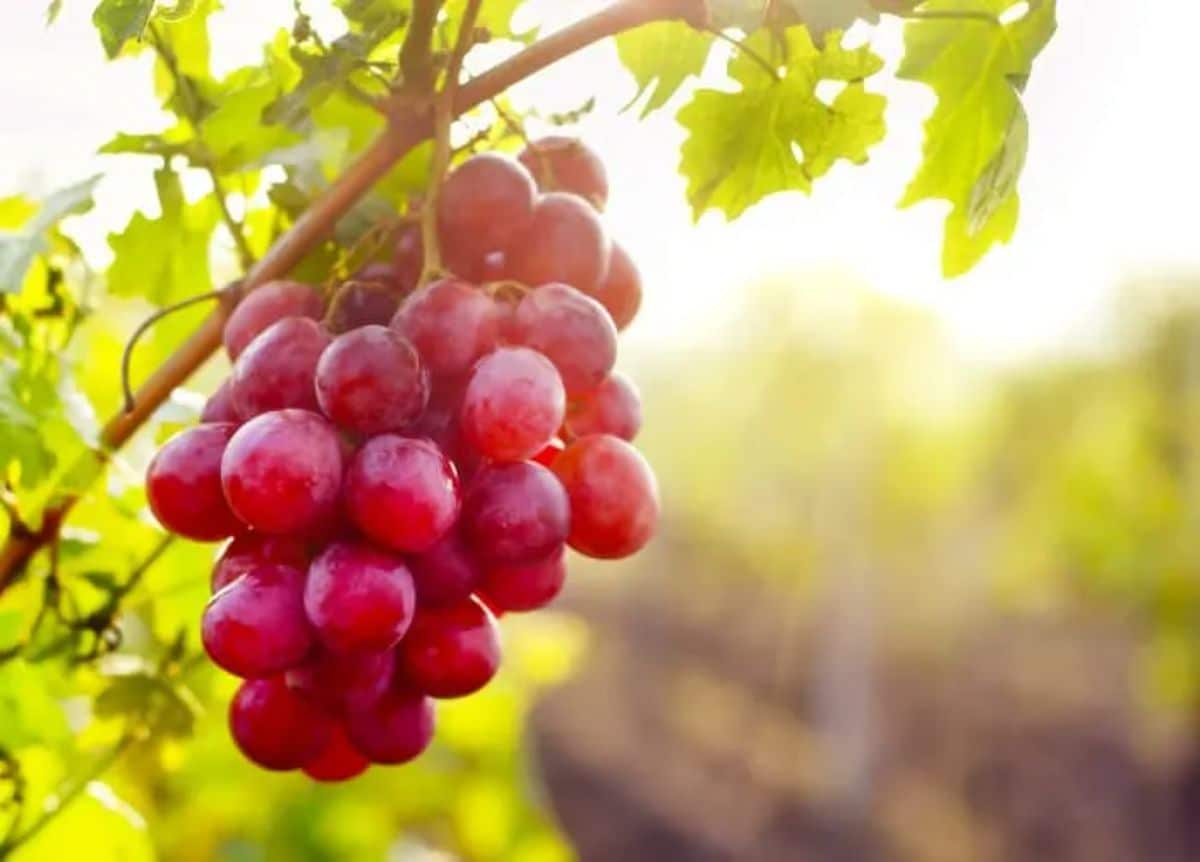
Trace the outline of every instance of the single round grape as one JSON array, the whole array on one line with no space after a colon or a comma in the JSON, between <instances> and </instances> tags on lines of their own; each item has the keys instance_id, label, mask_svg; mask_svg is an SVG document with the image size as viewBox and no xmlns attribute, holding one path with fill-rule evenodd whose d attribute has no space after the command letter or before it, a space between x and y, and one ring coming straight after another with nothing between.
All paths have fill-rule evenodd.
<instances>
[{"instance_id":1,"label":"single round grape","mask_svg":"<svg viewBox=\"0 0 1200 862\"><path fill-rule=\"evenodd\" d=\"M517 341L544 354L559 371L568 396L574 399L586 395L596 389L612 371L617 355L617 333L610 317L601 305L581 292L565 284L553 283L531 290L517 305L513 323L514 336Z\"/></svg>"},{"instance_id":2,"label":"single round grape","mask_svg":"<svg viewBox=\"0 0 1200 862\"><path fill-rule=\"evenodd\" d=\"M455 465L461 486L466 479L474 475L482 461L482 456L464 440L458 420L464 386L454 381L444 380L434 385L429 403L419 419L405 432L408 436L428 438L434 442Z\"/></svg>"},{"instance_id":3,"label":"single round grape","mask_svg":"<svg viewBox=\"0 0 1200 862\"><path fill-rule=\"evenodd\" d=\"M420 223L416 221L405 223L398 231L393 251L392 266L396 285L402 295L410 293L417 288L424 264L423 242Z\"/></svg>"},{"instance_id":4,"label":"single round grape","mask_svg":"<svg viewBox=\"0 0 1200 862\"><path fill-rule=\"evenodd\" d=\"M394 671L395 652L390 649L379 652L340 654L324 649L306 663L287 671L285 678L289 687L333 714L344 714L368 708L380 699L390 686Z\"/></svg>"},{"instance_id":5,"label":"single round grape","mask_svg":"<svg viewBox=\"0 0 1200 862\"><path fill-rule=\"evenodd\" d=\"M412 621L416 600L412 576L402 560L364 543L338 542L330 545L318 555L310 566L304 592L304 605L307 615L323 645L331 651L339 653L376 652L387 650L403 637Z\"/></svg>"},{"instance_id":6,"label":"single round grape","mask_svg":"<svg viewBox=\"0 0 1200 862\"><path fill-rule=\"evenodd\" d=\"M473 597L456 604L437 608L424 608L419 611L408 634L397 649L402 675L419 690L433 697L448 698L464 696L479 690L494 676L500 665L501 649L498 627L491 613Z\"/></svg>"},{"instance_id":7,"label":"single round grape","mask_svg":"<svg viewBox=\"0 0 1200 862\"><path fill-rule=\"evenodd\" d=\"M550 470L531 461L503 464L491 464L482 468L472 481L465 496L461 522L465 537L472 549L488 562L520 562L546 557L567 538L571 516L566 491Z\"/></svg>"},{"instance_id":8,"label":"single round grape","mask_svg":"<svg viewBox=\"0 0 1200 862\"><path fill-rule=\"evenodd\" d=\"M319 320L323 312L323 301L319 293L311 286L293 281L271 281L248 293L234 309L225 324L223 332L224 345L230 358L236 360L248 344L260 333L275 323L287 317L302 317Z\"/></svg>"},{"instance_id":9,"label":"single round grape","mask_svg":"<svg viewBox=\"0 0 1200 862\"><path fill-rule=\"evenodd\" d=\"M460 411L460 426L464 439L483 456L498 461L519 461L532 457L552 439L564 420L566 397L562 381L554 365L542 354L524 347L500 348L485 356L476 364L465 390Z\"/></svg>"},{"instance_id":10,"label":"single round grape","mask_svg":"<svg viewBox=\"0 0 1200 862\"><path fill-rule=\"evenodd\" d=\"M640 396L633 382L621 372L613 372L596 390L570 406L566 419L566 427L571 436L578 437L602 433L611 434L628 441L634 440L642 424L642 412Z\"/></svg>"},{"instance_id":11,"label":"single round grape","mask_svg":"<svg viewBox=\"0 0 1200 862\"><path fill-rule=\"evenodd\" d=\"M432 441L386 434L372 438L356 454L347 472L344 491L345 504L351 520L370 538L390 549L408 553L419 553L429 549L452 527L458 517L460 506L458 479L453 465Z\"/></svg>"},{"instance_id":12,"label":"single round grape","mask_svg":"<svg viewBox=\"0 0 1200 862\"><path fill-rule=\"evenodd\" d=\"M374 324L386 326L394 316L400 301L395 289L390 283L357 275L353 279L343 284L334 295L329 310L324 319L325 326L333 333L343 333L365 326ZM380 266L387 267L387 264L372 264L363 270L370 276L371 267Z\"/></svg>"},{"instance_id":13,"label":"single round grape","mask_svg":"<svg viewBox=\"0 0 1200 862\"><path fill-rule=\"evenodd\" d=\"M216 665L233 674L245 678L261 678L295 667L304 661L314 646L313 634L305 615L303 603L304 572L283 564L264 564L253 569L212 596L204 610L201 630L203 646Z\"/></svg>"},{"instance_id":14,"label":"single round grape","mask_svg":"<svg viewBox=\"0 0 1200 862\"><path fill-rule=\"evenodd\" d=\"M229 722L232 737L239 748L248 759L265 769L282 771L300 768L320 756L330 743L335 730L335 722L317 707L291 692L280 677L242 682L230 705Z\"/></svg>"},{"instance_id":15,"label":"single round grape","mask_svg":"<svg viewBox=\"0 0 1200 862\"><path fill-rule=\"evenodd\" d=\"M531 287L559 281L586 292L594 291L606 276L611 244L607 233L594 209L576 195L560 192L552 192L541 195L534 208L533 217L528 226L506 249L508 276Z\"/></svg>"},{"instance_id":16,"label":"single round grape","mask_svg":"<svg viewBox=\"0 0 1200 862\"><path fill-rule=\"evenodd\" d=\"M342 428L359 434L372 435L398 430L412 423L423 412L429 397L429 381L414 346L400 334L383 325L368 325L339 335L323 353L316 368L315 385L318 402L325 415Z\"/></svg>"},{"instance_id":17,"label":"single round grape","mask_svg":"<svg viewBox=\"0 0 1200 862\"><path fill-rule=\"evenodd\" d=\"M573 193L587 200L599 210L604 210L608 196L608 182L605 167L596 153L577 138L559 135L550 135L531 142L519 154L518 159L529 171L542 191L563 191Z\"/></svg>"},{"instance_id":18,"label":"single round grape","mask_svg":"<svg viewBox=\"0 0 1200 862\"><path fill-rule=\"evenodd\" d=\"M196 541L215 541L231 536L243 528L227 504L221 488L221 469L222 457L237 429L233 423L207 423L182 431L170 439L155 455L148 467L146 477L146 491L149 504L158 521L169 531Z\"/></svg>"},{"instance_id":19,"label":"single round grape","mask_svg":"<svg viewBox=\"0 0 1200 862\"><path fill-rule=\"evenodd\" d=\"M281 410L258 416L239 428L230 441L221 462L221 479L225 497L234 513L255 530L270 534L303 533L334 514L342 478L341 442L332 426L320 415L302 410Z\"/></svg>"},{"instance_id":20,"label":"single round grape","mask_svg":"<svg viewBox=\"0 0 1200 862\"><path fill-rule=\"evenodd\" d=\"M589 294L603 305L612 318L618 330L624 330L632 322L640 308L642 300L642 279L639 271L629 254L620 244L612 242L606 277Z\"/></svg>"},{"instance_id":21,"label":"single round grape","mask_svg":"<svg viewBox=\"0 0 1200 862\"><path fill-rule=\"evenodd\" d=\"M484 153L470 157L456 168L443 182L437 201L437 227L443 262L454 272L466 277L477 270L488 253L506 248L511 240L525 229L531 220L536 192L534 181L525 168L514 160L496 153Z\"/></svg>"},{"instance_id":22,"label":"single round grape","mask_svg":"<svg viewBox=\"0 0 1200 862\"><path fill-rule=\"evenodd\" d=\"M543 559L522 563L490 565L486 568L479 592L491 608L501 608L506 611L531 611L546 606L561 592L566 576L565 550L561 547Z\"/></svg>"},{"instance_id":23,"label":"single round grape","mask_svg":"<svg viewBox=\"0 0 1200 862\"><path fill-rule=\"evenodd\" d=\"M247 346L234 365L231 379L234 405L240 417L250 418L272 410L298 408L316 411L318 407L314 383L315 371L319 358L331 341L331 336L320 323L306 318L290 317L277 322L261 333Z\"/></svg>"},{"instance_id":24,"label":"single round grape","mask_svg":"<svg viewBox=\"0 0 1200 862\"><path fill-rule=\"evenodd\" d=\"M456 279L440 279L412 294L403 304L392 321L391 327L413 343L430 373L439 378L451 378L464 375L479 357L491 350L498 343L500 335L500 317L497 305L489 296L467 282Z\"/></svg>"},{"instance_id":25,"label":"single round grape","mask_svg":"<svg viewBox=\"0 0 1200 862\"><path fill-rule=\"evenodd\" d=\"M370 708L348 715L346 722L347 735L355 748L376 764L400 764L414 759L426 749L433 737L435 718L434 704L430 698L418 692L406 690L394 690L388 692Z\"/></svg>"},{"instance_id":26,"label":"single round grape","mask_svg":"<svg viewBox=\"0 0 1200 862\"><path fill-rule=\"evenodd\" d=\"M231 381L227 378L207 400L200 416L200 423L228 422L239 423L241 419L237 412L233 403Z\"/></svg>"},{"instance_id":27,"label":"single round grape","mask_svg":"<svg viewBox=\"0 0 1200 862\"><path fill-rule=\"evenodd\" d=\"M416 587L417 600L420 606L446 605L465 600L474 590L480 578L480 568L457 530L452 530L436 544L423 554L410 557L408 562Z\"/></svg>"},{"instance_id":28,"label":"single round grape","mask_svg":"<svg viewBox=\"0 0 1200 862\"><path fill-rule=\"evenodd\" d=\"M568 544L577 551L591 557L606 559L620 558L633 554L645 545L653 535L659 517L660 505L657 484L653 471L642 455L626 441L606 433L583 437L570 444L555 462L553 469L565 488L570 500L571 522Z\"/></svg>"},{"instance_id":29,"label":"single round grape","mask_svg":"<svg viewBox=\"0 0 1200 862\"><path fill-rule=\"evenodd\" d=\"M559 454L565 449L565 445L560 438L555 437L546 444L531 460L544 466L550 467Z\"/></svg>"},{"instance_id":30,"label":"single round grape","mask_svg":"<svg viewBox=\"0 0 1200 862\"><path fill-rule=\"evenodd\" d=\"M329 742L318 756L304 764L303 770L309 777L321 782L341 782L357 777L369 767L370 761L356 749L349 740L343 725L336 722Z\"/></svg>"},{"instance_id":31,"label":"single round grape","mask_svg":"<svg viewBox=\"0 0 1200 862\"><path fill-rule=\"evenodd\" d=\"M262 565L275 563L287 565L306 572L309 562L309 555L304 543L297 538L289 536L271 536L255 534L246 534L233 539L223 551L213 568L211 579L211 588L214 593L248 572Z\"/></svg>"}]
</instances>

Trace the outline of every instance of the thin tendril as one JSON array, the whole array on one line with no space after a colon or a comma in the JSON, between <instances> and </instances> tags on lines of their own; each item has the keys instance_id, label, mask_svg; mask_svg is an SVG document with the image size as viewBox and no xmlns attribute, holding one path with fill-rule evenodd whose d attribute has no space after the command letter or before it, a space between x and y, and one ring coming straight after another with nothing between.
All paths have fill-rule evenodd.
<instances>
[{"instance_id":1,"label":"thin tendril","mask_svg":"<svg viewBox=\"0 0 1200 862\"><path fill-rule=\"evenodd\" d=\"M148 317L134 330L124 348L121 361L121 382L124 401L124 413L131 413L136 405L130 382L130 368L134 349L139 341L151 327L164 318L175 312L200 303L215 300L232 301L240 292L241 282L238 281L219 289L185 299L160 309Z\"/></svg>"}]
</instances>

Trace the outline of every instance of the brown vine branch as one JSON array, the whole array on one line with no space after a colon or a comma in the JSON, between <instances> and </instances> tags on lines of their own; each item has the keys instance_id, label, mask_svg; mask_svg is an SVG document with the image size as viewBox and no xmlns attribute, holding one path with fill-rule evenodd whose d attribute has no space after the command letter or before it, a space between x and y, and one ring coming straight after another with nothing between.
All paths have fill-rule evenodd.
<instances>
[{"instance_id":1,"label":"brown vine branch","mask_svg":"<svg viewBox=\"0 0 1200 862\"><path fill-rule=\"evenodd\" d=\"M434 147L427 190L423 206L421 225L423 252L422 270L418 284L423 284L440 274L442 269L441 251L436 228L437 209L441 185L450 161L450 134L459 79L464 58L474 39L474 25L482 0L468 0L440 91L434 101Z\"/></svg>"},{"instance_id":2,"label":"brown vine branch","mask_svg":"<svg viewBox=\"0 0 1200 862\"><path fill-rule=\"evenodd\" d=\"M432 120L427 107L397 98L389 106L389 127L312 205L248 272L243 281L244 293L288 273L309 250L328 237L339 218L406 153L432 133ZM538 41L458 88L453 104L454 116L461 115L560 59L599 40L652 21L679 19L701 29L709 24L706 0L620 0L612 5ZM219 347L227 310L218 307L143 384L135 395L132 409L115 414L99 432L102 449L109 451L120 448L162 403ZM41 537L11 531L0 553L0 594L7 588L46 542ZM75 488L97 477L104 459L89 451L69 471ZM43 521L58 524L76 500L72 493L59 493L47 506Z\"/></svg>"}]
</instances>

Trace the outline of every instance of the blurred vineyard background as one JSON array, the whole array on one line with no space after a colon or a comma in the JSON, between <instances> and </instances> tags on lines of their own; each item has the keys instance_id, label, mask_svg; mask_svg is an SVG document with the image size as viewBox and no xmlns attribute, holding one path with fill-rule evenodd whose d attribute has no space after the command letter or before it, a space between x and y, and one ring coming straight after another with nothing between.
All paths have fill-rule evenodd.
<instances>
[{"instance_id":1,"label":"blurred vineyard background","mask_svg":"<svg viewBox=\"0 0 1200 862\"><path fill-rule=\"evenodd\" d=\"M135 657L156 631L190 630L205 593L205 550L175 545L146 573L122 623L126 645L94 671L97 717L56 709L55 696L79 686L19 663L2 665L6 746L38 739L30 794L44 790L112 741L124 710L142 709L153 728L17 859L66 859L94 841L98 859L238 860L440 859L443 850L468 859L562 859L626 859L1183 860L1199 853L1200 761L1197 757L1200 459L1196 442L1200 411L1200 279L1163 277L1131 282L1122 293L1101 350L997 368L965 361L927 314L833 277L812 276L749 287L706 347L638 360L648 412L644 443L659 472L668 516L650 551L615 570L578 561L557 613L504 622L509 660L498 685L465 702L446 704L433 757L341 787L315 787L300 777L263 775L237 757L222 724L231 682L195 658L181 669L195 704L148 692ZM62 565L86 573L89 553L116 553L79 535ZM31 583L14 592L0 624L37 599ZM150 527L126 543L131 561L154 541ZM74 601L86 603L87 577L70 580ZM120 507L121 494L86 504Z\"/></svg>"}]
</instances>

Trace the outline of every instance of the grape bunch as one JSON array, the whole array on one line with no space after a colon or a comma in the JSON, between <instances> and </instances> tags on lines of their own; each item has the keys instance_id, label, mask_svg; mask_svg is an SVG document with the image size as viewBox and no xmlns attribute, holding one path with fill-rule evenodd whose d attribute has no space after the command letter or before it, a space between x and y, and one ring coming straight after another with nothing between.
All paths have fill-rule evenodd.
<instances>
[{"instance_id":1,"label":"grape bunch","mask_svg":"<svg viewBox=\"0 0 1200 862\"><path fill-rule=\"evenodd\" d=\"M608 195L603 165L576 139L553 137L531 143L517 160L488 152L470 157L444 179L436 199L436 233L445 273L419 286L424 255L418 224L400 229L391 260L369 264L338 288L328 303L308 284L278 280L253 291L234 309L223 331L233 372L206 404L200 424L173 437L156 454L146 474L149 504L164 528L194 541L230 540L216 561L201 627L203 646L215 664L243 680L229 708L232 739L250 761L270 770L300 769L319 782L350 779L370 765L406 763L424 750L434 734L435 699L467 696L490 682L502 658L496 616L542 608L558 595L566 574L565 549L605 560L633 555L651 538L660 512L656 479L631 442L642 424L639 394L629 379L615 370L618 331L631 323L641 301L641 279L629 256L611 240L598 214Z\"/></svg>"}]
</instances>

